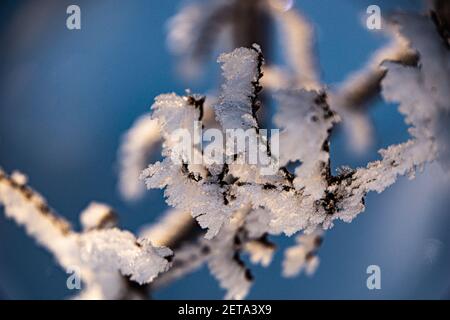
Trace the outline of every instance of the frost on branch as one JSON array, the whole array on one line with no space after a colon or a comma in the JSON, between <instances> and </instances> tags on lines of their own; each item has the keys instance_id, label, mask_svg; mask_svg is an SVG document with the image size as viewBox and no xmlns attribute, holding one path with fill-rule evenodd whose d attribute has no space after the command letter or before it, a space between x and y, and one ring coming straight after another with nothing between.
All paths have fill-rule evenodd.
<instances>
[{"instance_id":1,"label":"frost on branch","mask_svg":"<svg viewBox=\"0 0 450 320\"><path fill-rule=\"evenodd\" d=\"M331 131L338 118L328 105L328 99L323 92L300 90L283 90L278 95L279 109L275 116L275 122L282 130L280 134L281 155L279 164L300 161L293 175L282 167L276 175L266 176L257 175L254 166L234 164L224 165L222 170L187 163L175 164L167 156L162 162L151 166L142 173L149 187L166 188L165 194L170 205L191 213L199 221L201 226L209 228L206 238L211 238L218 233L223 223L229 220L233 213L248 202L254 210L262 208L267 216L267 224L261 229L272 234L286 233L290 235L302 230L309 232L320 226L328 228L336 218L349 222L364 209L364 197L368 191L381 191L394 182L397 176L410 173L418 166L433 159L433 153L428 149L422 150L414 157L413 142L391 147L381 152L384 159L369 164L367 168L355 170L345 168L335 177L330 172L329 140ZM225 80L219 101L215 108L216 116L223 129L253 129L258 133L255 111L259 86L261 60L258 47L247 49L241 48L220 57ZM189 124L198 119L198 109L189 97L179 97L173 94L159 97L153 107L154 115L162 124L165 149L165 156L174 152L170 147L170 128L190 128ZM431 145L431 139L429 135L424 143ZM395 159L401 163L391 165ZM200 151L193 146L194 152Z\"/></svg>"},{"instance_id":2,"label":"frost on branch","mask_svg":"<svg viewBox=\"0 0 450 320\"><path fill-rule=\"evenodd\" d=\"M212 274L216 277L219 282L221 287L227 290L225 299L243 299L247 295L253 280L250 270L246 268L239 255L240 249L239 228L242 224L246 214L245 210L236 212L232 219L224 226L218 235L211 242L210 248L211 252L208 261L208 265Z\"/></svg>"},{"instance_id":3,"label":"frost on branch","mask_svg":"<svg viewBox=\"0 0 450 320\"><path fill-rule=\"evenodd\" d=\"M319 264L319 259L317 255L317 251L323 240L323 230L317 230L310 234L303 234L296 237L297 244L289 248L285 251L285 255L283 263L283 275L286 277L293 277L298 275L303 269L307 275L313 275Z\"/></svg>"},{"instance_id":4,"label":"frost on branch","mask_svg":"<svg viewBox=\"0 0 450 320\"><path fill-rule=\"evenodd\" d=\"M188 233L192 231L191 228L194 223L193 219L189 213L176 209L172 209L164 213L163 217L156 223L146 226L139 232L139 236L150 240L154 246L163 246L172 248L176 247L177 239L183 238Z\"/></svg>"},{"instance_id":5,"label":"frost on branch","mask_svg":"<svg viewBox=\"0 0 450 320\"><path fill-rule=\"evenodd\" d=\"M106 205L101 203L93 202L85 209L81 212L80 217L80 221L84 231L88 231L96 229L106 229L114 227L117 225L117 217L114 211L110 207Z\"/></svg>"},{"instance_id":6,"label":"frost on branch","mask_svg":"<svg viewBox=\"0 0 450 320\"><path fill-rule=\"evenodd\" d=\"M384 63L387 73L382 83L382 94L387 101L399 103L399 111L404 114L406 123L410 125L409 131L413 139L398 145L394 145L380 151L382 159L368 164L367 168L361 168L354 172L346 171L346 182L329 186L329 190L339 196L342 208L336 215L345 221L349 221L364 208L362 200L367 192L372 191L381 192L394 183L398 176L405 175L413 177L417 169L422 169L427 162L440 159L444 167L448 166L448 156L449 101L448 87L450 87L449 72L440 72L437 68L449 70L449 53L433 29L431 21L426 17L410 15L402 15L396 17L401 32L411 43L412 47L416 49L420 56L420 67L415 67L389 62Z\"/></svg>"},{"instance_id":7,"label":"frost on branch","mask_svg":"<svg viewBox=\"0 0 450 320\"><path fill-rule=\"evenodd\" d=\"M129 232L117 230L116 228L107 230L98 230L87 233L83 235L79 238L80 254L81 261L87 263L89 267L95 270L114 272L118 270L125 276L130 276L130 279L140 284L150 283L161 272L167 271L169 264L166 258L171 256L172 253L170 249L164 247L156 248L146 239L136 239L134 235Z\"/></svg>"},{"instance_id":8,"label":"frost on branch","mask_svg":"<svg viewBox=\"0 0 450 320\"><path fill-rule=\"evenodd\" d=\"M155 148L155 147L160 140L159 127L156 121L151 119L147 114L138 119L128 131L123 136L119 152L119 162L120 166L118 187L121 194L126 200L135 200L140 198L144 193L145 189L139 178L142 171L146 166L149 155Z\"/></svg>"},{"instance_id":9,"label":"frost on branch","mask_svg":"<svg viewBox=\"0 0 450 320\"><path fill-rule=\"evenodd\" d=\"M255 244L261 240L251 236L260 236L260 232L251 235L244 231L248 216L251 208L247 207L235 212L230 220L225 222L219 233L211 240L206 239L200 234L194 237L190 240L185 240L182 245L174 248L174 255L171 268L166 272L160 275L151 285L151 289L154 290L167 285L181 277L196 270L203 265L207 264L213 276L217 278L221 287L226 290L225 299L241 299L245 297L252 283L252 278L249 270L240 258L244 251L256 256L264 261L253 261L256 263L270 260L272 256L268 256L267 250L262 250L262 246L245 248L247 244ZM175 217L188 217L180 211L175 211L171 210L166 215L170 218L165 218L158 222L153 226L147 229L141 234L153 241L158 238L166 238L173 231L166 227L175 224ZM266 248L270 247L272 253L275 247L267 241L265 243ZM264 251L265 255L260 255Z\"/></svg>"},{"instance_id":10,"label":"frost on branch","mask_svg":"<svg viewBox=\"0 0 450 320\"><path fill-rule=\"evenodd\" d=\"M253 264L259 264L265 267L269 266L272 261L275 251L275 247L270 241L269 243L264 235L258 239L249 241L244 244L243 248L245 252L249 254L250 260Z\"/></svg>"},{"instance_id":11,"label":"frost on branch","mask_svg":"<svg viewBox=\"0 0 450 320\"><path fill-rule=\"evenodd\" d=\"M385 32L389 39L388 44L375 52L370 59L362 69L350 74L337 89L330 94L331 105L333 109L339 113L344 120L343 125L349 138L351 148L355 151L360 153L366 150L371 145L373 137L373 130L372 125L366 113L369 103L381 92L381 83L386 73L386 69L381 66L384 61L396 61L406 65L413 66L417 64L418 58L417 52L411 48L408 41L399 31L397 27L393 25L388 21L384 21L385 28Z\"/></svg>"},{"instance_id":12,"label":"frost on branch","mask_svg":"<svg viewBox=\"0 0 450 320\"><path fill-rule=\"evenodd\" d=\"M247 206L235 212L230 220L225 222L219 233L211 240L205 239L202 234L194 235L189 239L183 235L184 241L175 241L183 245L178 245L173 242L174 254L171 268L166 272L160 275L151 285L151 289L154 290L167 285L181 277L196 270L204 264L208 266L211 272L218 280L221 287L226 290L225 299L244 299L253 281L250 271L241 258L242 254L249 254L252 263L267 266L271 260L276 246L269 242L264 231L266 223L263 210L252 210ZM180 211L172 211L167 212L166 217L140 234L154 241L159 238L165 239L174 232L168 225L172 225L177 230L176 216L183 220L189 217ZM179 239L178 234L174 239Z\"/></svg>"},{"instance_id":13,"label":"frost on branch","mask_svg":"<svg viewBox=\"0 0 450 320\"><path fill-rule=\"evenodd\" d=\"M165 141L164 161L150 166L143 174L149 187L165 187L168 203L197 217L201 226L210 228L205 238L213 240L198 240L207 251L195 251L192 246L184 251L206 262L223 287L229 291L227 297L243 297L248 290L249 283L245 281L246 268L237 260L231 263L229 258L248 251L252 262L267 265L271 259L273 247L264 245L264 237L267 233L275 235L282 233L290 235L303 230L304 234L298 238L298 245L287 250L283 273L289 276L299 273L303 268L310 274L319 263L316 253L321 228L330 228L336 218L349 222L365 209L364 198L369 191L381 192L393 183L401 175L411 175L426 163L435 160L438 150L446 150L446 145L437 145L435 141L440 133L438 123L445 118L446 110L441 104L440 94L447 94L442 87L428 85L426 75L428 54L419 50L422 68L389 62L382 63L382 93L386 100L400 103L399 109L405 116L413 139L380 151L381 160L369 163L365 169L341 168L335 176L330 171L330 132L340 118L329 107L327 95L321 91L300 89L280 90L277 96L278 109L273 120L280 129L280 166L299 162L293 174L284 167L274 174L266 176L258 174L257 167L246 164L231 163L220 167L208 165L175 164L166 155L172 154L174 146ZM223 130L240 128L254 130L256 137L259 133L255 112L262 63L258 46L249 49L241 48L220 57L225 80L218 102L215 106L216 117ZM193 119L199 119L194 98L171 95L158 98L153 108L155 117L165 125L170 114L170 128L188 128ZM178 260L185 268L178 268L178 275L193 269L186 267L194 265ZM235 221L242 221L238 232L230 231ZM239 244L230 242L233 233ZM166 141L171 137L163 130ZM193 145L194 152L202 152ZM411 96L410 92L424 93ZM242 154L235 154L238 160Z\"/></svg>"},{"instance_id":14,"label":"frost on branch","mask_svg":"<svg viewBox=\"0 0 450 320\"><path fill-rule=\"evenodd\" d=\"M196 141L192 141L188 152L177 150L177 144L174 138L179 129L187 130L191 137L195 136L194 123L201 120L204 98L192 96L181 97L174 94L158 96L152 108L153 112L152 118L157 120L161 127L162 136L164 140L163 149L164 160L151 165L141 174L148 188L165 188L165 194L168 204L181 210L192 214L203 228L208 228L207 238L212 238L218 233L223 223L231 217L232 213L241 207L243 199L237 199L232 195L229 184L226 180L228 173L228 167L225 163L221 168L213 164L209 167L201 165L192 165L192 159L203 153L198 148ZM224 129L233 129L237 128L248 129L257 128L257 122L254 116L257 106L256 94L259 90L260 67L262 63L259 47L249 49L241 48L228 55L222 55L218 60L223 63L224 76L227 82L223 85L218 104L214 107L217 119Z\"/></svg>"},{"instance_id":15,"label":"frost on branch","mask_svg":"<svg viewBox=\"0 0 450 320\"><path fill-rule=\"evenodd\" d=\"M435 31L438 27L433 20L423 16L400 14L393 17L393 22L399 24L401 33L410 40L411 46L419 52L420 58L420 69L398 68L394 74L389 86L384 89L388 100L395 100L400 102L400 112L406 115L406 121L414 125L410 132L417 140L436 139L438 160L449 173L450 169L450 150L449 146L450 132L450 51L448 44L441 34ZM400 77L407 81L401 89L393 83L396 79ZM410 95L413 91L416 95Z\"/></svg>"},{"instance_id":16,"label":"frost on branch","mask_svg":"<svg viewBox=\"0 0 450 320\"><path fill-rule=\"evenodd\" d=\"M286 91L278 94L277 99L279 109L274 118L275 124L282 129L280 136L280 164L285 166L289 162L301 161L301 165L296 170L296 178L294 182L296 189L308 188L315 199L320 198L323 193L325 186L324 178L328 175L329 165L329 139L330 133L334 125L339 119L330 109L327 103L327 99L325 93L313 91L299 90L294 91ZM310 187L317 185L314 190Z\"/></svg>"},{"instance_id":17,"label":"frost on branch","mask_svg":"<svg viewBox=\"0 0 450 320\"><path fill-rule=\"evenodd\" d=\"M14 172L9 178L0 168L0 202L4 207L6 217L13 219L20 225L23 225L27 233L31 236L35 238L38 243L53 253L60 264L65 265L73 264L76 259L71 255L73 248L73 235L71 231L71 227L68 222L61 218L56 216L47 204L44 198L33 190L27 187L27 177L20 173Z\"/></svg>"},{"instance_id":18,"label":"frost on branch","mask_svg":"<svg viewBox=\"0 0 450 320\"><path fill-rule=\"evenodd\" d=\"M156 275L167 270L170 265L166 258L171 256L171 251L164 247L156 248L144 239L136 239L131 233L112 228L115 224L115 218L111 208L103 204L93 203L82 213L81 220L85 231L81 233L75 232L65 220L57 216L49 207L43 197L26 185L27 180L25 176L16 172L9 177L0 169L0 203L4 206L6 216L25 228L28 234L34 238L42 246L51 252L59 264L66 270L78 269L84 285L84 289L78 298L99 299L113 299L136 296L132 289L128 287L127 280L119 275L128 276L133 280L141 284L151 282Z\"/></svg>"},{"instance_id":19,"label":"frost on branch","mask_svg":"<svg viewBox=\"0 0 450 320\"><path fill-rule=\"evenodd\" d=\"M167 42L170 50L176 55L181 57L181 67L183 72L187 75L193 75L197 74L201 63L212 50L212 46L216 44L217 39L224 39L223 35L224 31L222 27L226 23L228 19L232 17L231 12L233 7L228 0L208 1L191 2L183 8L180 12L170 19L168 26L168 33Z\"/></svg>"},{"instance_id":20,"label":"frost on branch","mask_svg":"<svg viewBox=\"0 0 450 320\"><path fill-rule=\"evenodd\" d=\"M268 1L271 5L269 6L271 14L279 29L282 40L282 47L286 62L291 70L285 76L291 74L292 81L295 87L299 87L307 89L320 89L320 82L314 48L314 32L312 26L303 15L295 10L281 10L274 4L278 1ZM282 78L278 81L287 81Z\"/></svg>"},{"instance_id":21,"label":"frost on branch","mask_svg":"<svg viewBox=\"0 0 450 320\"><path fill-rule=\"evenodd\" d=\"M296 87L304 87L308 89L319 89L319 76L314 55L314 33L311 25L304 16L292 8L286 11L286 0L257 0L253 1L231 0L197 0L187 3L169 22L169 30L167 40L170 50L181 59L181 64L186 74L196 75L201 67L200 63L217 50L221 51L250 46L254 43L259 43L263 49L271 45L267 30L268 25L276 25L281 49L286 61L287 67L276 65L271 58L264 72L271 75L264 80L272 88L280 88L281 83L287 83ZM272 75L281 75L274 79Z\"/></svg>"},{"instance_id":22,"label":"frost on branch","mask_svg":"<svg viewBox=\"0 0 450 320\"><path fill-rule=\"evenodd\" d=\"M165 194L168 204L181 210L192 214L203 228L208 228L207 238L212 238L217 234L224 221L228 219L233 212L233 208L223 205L224 199L222 186L208 182L215 177L197 176L182 164L174 164L169 158L165 158L163 162L152 165L142 173L142 177L146 179L146 183L149 188L165 188Z\"/></svg>"},{"instance_id":23,"label":"frost on branch","mask_svg":"<svg viewBox=\"0 0 450 320\"><path fill-rule=\"evenodd\" d=\"M215 107L216 117L224 130L241 128L245 130L258 127L255 114L259 107L256 96L260 89L258 82L261 75L262 59L259 46L254 46L253 50L245 48L239 48L228 54L222 54L217 61L222 64L223 75L226 81L222 88L219 102Z\"/></svg>"}]
</instances>

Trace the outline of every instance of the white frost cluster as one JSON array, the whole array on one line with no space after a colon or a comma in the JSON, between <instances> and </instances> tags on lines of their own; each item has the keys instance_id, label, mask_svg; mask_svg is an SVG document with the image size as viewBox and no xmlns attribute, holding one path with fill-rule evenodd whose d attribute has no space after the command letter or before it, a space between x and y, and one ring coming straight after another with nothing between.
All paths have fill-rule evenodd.
<instances>
[{"instance_id":1,"label":"white frost cluster","mask_svg":"<svg viewBox=\"0 0 450 320\"><path fill-rule=\"evenodd\" d=\"M388 21L384 21L386 35L389 37L388 44L375 52L372 56L369 61L362 69L350 74L338 87L330 93L330 103L333 109L341 115L343 119L343 126L350 141L349 146L356 152L361 153L367 150L372 143L373 137L373 126L368 117L366 110L369 104L378 94L381 88L380 85L386 73L386 69L382 67L382 63L386 61L395 61L410 65L415 63L417 59L417 54L410 46L409 42L399 31L397 27L393 25Z\"/></svg>"},{"instance_id":2,"label":"white frost cluster","mask_svg":"<svg viewBox=\"0 0 450 320\"><path fill-rule=\"evenodd\" d=\"M258 68L262 68L262 61L259 61L260 53L260 48L256 46L253 51L246 48L239 48L228 54L222 54L217 61L222 64L223 75L226 81L222 88L219 102L215 107L216 117L224 130L241 128L245 130L259 127L253 113L253 101L255 94L254 83L259 80L259 72Z\"/></svg>"},{"instance_id":3,"label":"white frost cluster","mask_svg":"<svg viewBox=\"0 0 450 320\"><path fill-rule=\"evenodd\" d=\"M449 142L448 138L450 99L448 88L450 88L449 73L449 61L450 55L435 31L430 19L421 16L407 15L402 15L397 18L401 34L409 40L413 48L417 50L420 56L420 67L405 66L397 63L387 62L383 64L388 72L382 82L382 95L387 101L399 103L399 110L405 117L405 121L410 127L409 131L412 138L408 141L379 151L383 159L368 164L366 168L359 168L346 183L338 185L331 185L330 192L343 194L342 207L336 215L345 221L350 221L365 208L362 201L367 192L374 191L380 193L395 182L398 176L405 175L413 177L417 169L423 169L425 164L439 158L444 167L448 166L448 154ZM447 70L442 72L436 68Z\"/></svg>"},{"instance_id":4,"label":"white frost cluster","mask_svg":"<svg viewBox=\"0 0 450 320\"><path fill-rule=\"evenodd\" d=\"M119 230L115 228L107 230L97 230L84 234L79 237L80 256L81 260L94 270L117 272L118 269L122 275L129 276L130 279L142 285L151 282L161 272L168 271L169 263L165 257L170 257L172 253L170 249L163 247L153 247L149 240L143 239L136 239L134 235L129 232Z\"/></svg>"},{"instance_id":5,"label":"white frost cluster","mask_svg":"<svg viewBox=\"0 0 450 320\"><path fill-rule=\"evenodd\" d=\"M330 109L327 103L325 94L314 91L298 90L293 91L287 91L279 93L277 99L279 109L274 118L275 125L282 130L280 134L280 164L285 166L289 162L293 162L300 161L301 165L295 170L296 178L293 183L297 189L305 189L316 200L322 197L326 184L325 178L327 173L329 160L329 140L330 132L339 119Z\"/></svg>"},{"instance_id":6,"label":"white frost cluster","mask_svg":"<svg viewBox=\"0 0 450 320\"><path fill-rule=\"evenodd\" d=\"M129 296L125 278L119 275L128 276L132 280L142 284L151 282L159 273L167 270L170 264L166 258L172 255L171 249L154 247L144 239L136 239L131 233L113 228L112 209L105 205L97 203L93 203L83 212L82 221L85 231L81 233L75 232L65 220L57 216L47 205L44 198L26 185L26 177L16 172L9 177L0 169L0 202L4 207L6 216L24 227L28 234L34 238L42 246L51 252L57 261L64 269L78 272L83 282L84 289L78 298L97 299L115 299Z\"/></svg>"},{"instance_id":7,"label":"white frost cluster","mask_svg":"<svg viewBox=\"0 0 450 320\"><path fill-rule=\"evenodd\" d=\"M310 234L304 234L297 236L296 240L297 244L289 248L285 251L285 255L283 263L283 275L286 277L294 277L304 270L307 275L313 275L319 264L319 259L316 253L321 244L323 232L322 230L317 230Z\"/></svg>"},{"instance_id":8,"label":"white frost cluster","mask_svg":"<svg viewBox=\"0 0 450 320\"><path fill-rule=\"evenodd\" d=\"M238 211L230 221L222 229L215 239L211 240L211 244L210 248L211 252L208 259L208 266L212 273L217 279L221 287L227 291L224 299L241 299L245 298L249 291L252 283L252 277L249 270L245 267L239 256L236 246L240 245L236 241L237 233L239 228L242 224L245 216L244 212Z\"/></svg>"},{"instance_id":9,"label":"white frost cluster","mask_svg":"<svg viewBox=\"0 0 450 320\"><path fill-rule=\"evenodd\" d=\"M280 165L298 164L294 173L290 173L282 166L277 174L269 176L258 175L254 166L231 163L221 168L209 167L200 168L186 164L184 169L171 163L167 158L160 164L150 166L143 175L149 187L165 187L168 203L197 217L202 227L210 228L201 244L206 242L211 253L201 255L223 287L229 291L227 297L242 298L248 290L244 277L246 270L240 263L230 262L231 257L243 252L248 252L252 262L269 265L274 248L266 245L258 238L268 233L275 235L282 233L291 235L303 230L304 234L298 237L298 244L287 250L284 265L284 275L289 276L297 274L304 268L307 273L313 273L319 262L316 252L321 236L321 229L331 227L335 218L348 222L365 209L364 198L369 191L381 192L393 183L401 175L413 176L416 169L437 158L440 152L446 152L447 140L438 138L443 129L442 121L448 120L448 78L440 78L438 82L427 74L434 64L428 54L437 55L442 65L448 62L448 52L442 51L436 38L414 36L415 41L409 41L403 24L397 39L401 45L393 45L391 49L385 49L376 56L370 74L381 73L382 96L388 101L401 103L399 109L410 126L411 140L380 151L381 160L369 163L366 168L352 169L343 167L336 176L331 173L329 147L330 132L340 119L328 104L329 98L320 90L293 89L280 91L277 95L278 109L274 117L275 124L280 128ZM258 47L248 49L240 48L219 58L225 80L218 103L214 107L217 119L223 130L241 128L259 130L254 108L258 105L257 96L262 63ZM183 112L189 114L189 119L196 118L195 108L187 103L188 99L172 95L162 106L158 97L153 109L159 110L155 117L159 117L175 105L184 106ZM411 48L417 50L421 59L420 67L385 61L381 66L376 65L388 56L416 56ZM239 245L231 241L231 227L236 221L236 216L242 216L240 229L245 231L246 237L239 236ZM180 122L174 127L186 127L187 123L172 110L169 114ZM414 43L422 39L435 44L434 52L432 45ZM424 24L420 32L428 32Z\"/></svg>"},{"instance_id":10,"label":"white frost cluster","mask_svg":"<svg viewBox=\"0 0 450 320\"><path fill-rule=\"evenodd\" d=\"M165 159L150 166L141 174L148 188L165 188L165 194L168 204L180 210L191 213L203 228L208 228L207 238L212 238L218 233L223 223L231 217L232 213L242 206L244 199L231 201L227 197L229 186L224 185L224 177L220 177L225 168L209 167L198 165L190 165L184 155L180 156L181 163L174 163L174 153L172 139L176 130L186 129L194 136L193 128L194 122L199 121L202 107L192 102L193 97L181 97L174 94L166 94L156 98L152 108L153 112L152 117L160 123L163 140L163 153ZM222 88L222 92L218 104L214 107L217 119L224 129L231 129L238 128L247 129L256 128L257 124L252 112L253 101L256 97L255 86L259 76L260 55L259 48L249 49L241 48L228 55L222 55L219 61L223 63L223 67L226 83ZM192 145L193 152L200 152Z\"/></svg>"},{"instance_id":11,"label":"white frost cluster","mask_svg":"<svg viewBox=\"0 0 450 320\"><path fill-rule=\"evenodd\" d=\"M302 14L295 10L282 10L277 6L273 4L279 0L269 1L270 12L279 30L280 36L282 40L282 47L286 62L290 70L286 73L291 75L295 86L304 88L309 90L314 89L320 89L320 76L318 73L314 47L314 32L312 26Z\"/></svg>"},{"instance_id":12,"label":"white frost cluster","mask_svg":"<svg viewBox=\"0 0 450 320\"><path fill-rule=\"evenodd\" d=\"M193 223L191 215L187 212L176 209L172 209L164 213L163 217L156 223L143 227L139 233L139 236L150 240L153 245L171 247L172 242L181 234L183 234L186 230L190 228L192 223Z\"/></svg>"},{"instance_id":13,"label":"white frost cluster","mask_svg":"<svg viewBox=\"0 0 450 320\"><path fill-rule=\"evenodd\" d=\"M160 140L159 129L158 123L148 115L144 115L137 119L131 128L123 136L119 151L119 165L120 165L118 186L121 195L127 200L137 200L144 194L145 188L139 179L142 170L146 167L149 156Z\"/></svg>"},{"instance_id":14,"label":"white frost cluster","mask_svg":"<svg viewBox=\"0 0 450 320\"><path fill-rule=\"evenodd\" d=\"M181 70L185 75L190 76L197 75L202 61L212 48L218 38L227 38L220 36L226 31L221 28L226 22L227 17L230 17L230 10L231 8L229 0L203 0L196 2L191 2L184 6L182 10L169 20L167 43L169 48L173 53L181 58Z\"/></svg>"},{"instance_id":15,"label":"white frost cluster","mask_svg":"<svg viewBox=\"0 0 450 320\"><path fill-rule=\"evenodd\" d=\"M415 69L399 66L393 69L383 87L384 95L387 100L400 103L399 111L405 115L407 123L413 125L409 132L420 143L425 144L429 140L436 139L436 152L442 166L450 173L450 89L450 52L444 41L436 31L436 27L429 18L417 15L398 14L394 17L394 21L399 25L401 33L410 41L411 45L420 54L420 67ZM399 86L396 80L402 81L403 85ZM411 92L416 93L411 96Z\"/></svg>"},{"instance_id":16,"label":"white frost cluster","mask_svg":"<svg viewBox=\"0 0 450 320\"><path fill-rule=\"evenodd\" d=\"M114 212L109 206L102 203L92 202L89 206L82 211L80 215L80 220L83 230L87 231L96 229L100 229L111 228L117 225L117 218Z\"/></svg>"},{"instance_id":17,"label":"white frost cluster","mask_svg":"<svg viewBox=\"0 0 450 320\"><path fill-rule=\"evenodd\" d=\"M167 187L168 204L192 213L194 217L200 217L199 221L202 226L210 228L206 238L211 238L219 231L220 227L233 213L244 205L250 204L254 210L264 207L269 219L264 231L273 234L285 233L290 235L302 230L311 231L320 226L330 228L334 219L350 221L364 209L363 199L368 191L380 192L395 181L398 175L410 174L418 167L434 159L435 149L433 140L436 135L429 133L418 140L416 131L422 128L421 123L430 123L430 119L438 120L444 110L438 105L423 116L425 109L414 101L404 101L399 110L406 115L406 121L412 125L411 133L416 139L397 146L393 146L381 152L383 159L358 170L345 169L337 177L330 173L329 138L332 128L339 119L330 108L325 94L317 91L296 90L284 91L278 94L278 110L273 121L280 127L281 165L297 161L301 162L292 176L284 170L273 176L257 176L251 166L228 166L235 181L231 183L205 177L203 169L188 173L201 179L191 179L178 168L174 169L167 157L162 163L151 166L143 174L149 187ZM215 108L216 116L223 129L250 128L258 126L253 108L256 103L257 85L260 75L262 62L258 55L258 50L241 48L220 57L225 80L219 102ZM383 82L383 93L387 100L402 101L394 97L405 89L393 88L394 93L389 93L390 83L405 84L409 80L398 79L396 75L401 68L391 64L384 64L388 69L386 78ZM156 118L166 110L184 105L183 111L189 114L188 122L192 120L195 109L180 97L170 96L177 101L166 101L162 106L158 97L153 109L157 109ZM172 120L178 119L178 127L186 127L186 121L180 119L180 114L171 111ZM406 72L419 73L424 70L408 67ZM223 201L224 194L232 196L231 201ZM429 102L425 95L423 103Z\"/></svg>"}]
</instances>

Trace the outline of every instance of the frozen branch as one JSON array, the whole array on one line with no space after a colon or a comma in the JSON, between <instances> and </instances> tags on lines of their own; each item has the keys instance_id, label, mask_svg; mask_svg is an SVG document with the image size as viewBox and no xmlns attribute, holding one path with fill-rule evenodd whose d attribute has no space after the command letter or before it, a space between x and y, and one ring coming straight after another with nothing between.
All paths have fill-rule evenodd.
<instances>
[{"instance_id":1,"label":"frozen branch","mask_svg":"<svg viewBox=\"0 0 450 320\"><path fill-rule=\"evenodd\" d=\"M139 177L142 171L146 166L149 156L160 141L159 127L156 121L152 120L147 114L138 119L128 131L123 136L119 151L119 180L118 185L120 193L126 200L135 200L140 198L144 193L145 189L144 185L140 182Z\"/></svg>"},{"instance_id":2,"label":"frozen branch","mask_svg":"<svg viewBox=\"0 0 450 320\"><path fill-rule=\"evenodd\" d=\"M310 234L305 234L299 235L296 239L297 244L289 248L285 251L285 255L283 263L283 275L286 277L294 277L304 270L307 275L313 275L319 264L319 259L317 255L317 249L321 246L323 239L323 230L317 230Z\"/></svg>"},{"instance_id":3,"label":"frozen branch","mask_svg":"<svg viewBox=\"0 0 450 320\"><path fill-rule=\"evenodd\" d=\"M127 295L128 288L126 280L119 275L130 276L131 280L141 284L151 282L157 274L166 270L170 266L167 258L171 256L171 251L165 247L155 248L147 241L143 239L136 239L131 233L114 228L104 229L115 224L111 208L100 204L93 204L82 214L82 223L86 231L79 233L73 231L68 223L53 212L46 203L44 198L26 185L27 180L25 176L16 172L9 177L0 170L0 202L5 208L5 215L24 227L28 234L36 239L39 244L51 252L62 267L67 270L79 270L85 288L79 298L99 299L120 298Z\"/></svg>"}]
</instances>

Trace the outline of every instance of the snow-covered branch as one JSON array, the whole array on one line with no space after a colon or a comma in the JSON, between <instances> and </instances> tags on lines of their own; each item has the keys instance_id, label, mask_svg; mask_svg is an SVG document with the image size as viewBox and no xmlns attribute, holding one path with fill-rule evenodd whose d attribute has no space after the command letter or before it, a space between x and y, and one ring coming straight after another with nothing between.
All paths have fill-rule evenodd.
<instances>
[{"instance_id":1,"label":"snow-covered branch","mask_svg":"<svg viewBox=\"0 0 450 320\"><path fill-rule=\"evenodd\" d=\"M81 221L85 231L80 233L73 231L68 222L54 213L42 196L26 185L28 179L22 174L15 172L10 177L0 170L0 203L4 206L6 216L24 227L28 234L34 238L43 247L51 252L58 263L66 270L77 271L85 286L78 298L101 299L114 299L133 296L123 275L140 284L149 283L161 272L166 271L170 264L168 260L172 253L170 249L163 247L153 247L151 243L144 239L136 239L134 235L129 232L120 230L114 227L115 219L112 209L105 205L96 203L90 205L81 215Z\"/></svg>"}]
</instances>

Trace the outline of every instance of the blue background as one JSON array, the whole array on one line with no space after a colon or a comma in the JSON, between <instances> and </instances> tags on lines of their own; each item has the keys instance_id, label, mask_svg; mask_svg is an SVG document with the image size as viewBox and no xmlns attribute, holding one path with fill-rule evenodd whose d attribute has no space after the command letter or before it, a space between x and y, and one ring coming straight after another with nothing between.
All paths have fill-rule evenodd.
<instances>
[{"instance_id":1,"label":"blue background","mask_svg":"<svg viewBox=\"0 0 450 320\"><path fill-rule=\"evenodd\" d=\"M180 7L179 1L132 0L22 1L2 0L0 9L0 165L7 171L18 169L27 174L33 187L40 191L54 208L78 227L78 213L92 200L107 202L118 210L122 227L134 231L141 225L155 220L166 208L160 191L149 191L145 199L133 205L122 201L117 192L117 150L121 135L138 116L148 111L154 97L161 93L174 91L181 94L188 87L200 93L218 86L217 66L199 81L187 83L179 78L174 67L176 60L169 54L165 44L166 22ZM252 267L256 280L248 298L290 299L339 298L363 299L396 298L448 298L450 284L449 185L442 181L439 167L431 166L412 183L405 178L382 194L370 194L367 199L367 209L352 224L338 223L327 235L320 251L321 265L313 277L300 276L291 280L280 277L282 250L278 250L270 268ZM418 8L418 1L296 0L296 7L301 8L315 26L317 35L317 46L324 82L332 87L363 66L373 51L387 42L382 35L367 30L361 21L369 4L380 4L383 13L395 7ZM54 262L50 254L40 248L13 223L0 214L0 297L6 299L29 299L64 298L74 294L66 288L66 274ZM338 128L332 146L334 166L346 164L356 166L377 158L377 149L408 139L406 127L394 106L378 101L369 112L376 126L376 142L365 156L356 156L348 147L348 142ZM156 293L155 298L168 299L222 298L224 293L205 267L197 272ZM65 26L67 5L77 3L82 9L82 30L69 32ZM372 264L380 265L382 272L382 290L369 291L366 286L366 267ZM274 238L281 249L290 244L294 239Z\"/></svg>"}]
</instances>

